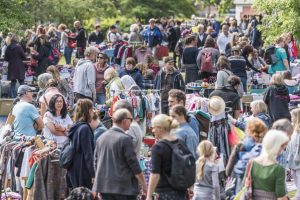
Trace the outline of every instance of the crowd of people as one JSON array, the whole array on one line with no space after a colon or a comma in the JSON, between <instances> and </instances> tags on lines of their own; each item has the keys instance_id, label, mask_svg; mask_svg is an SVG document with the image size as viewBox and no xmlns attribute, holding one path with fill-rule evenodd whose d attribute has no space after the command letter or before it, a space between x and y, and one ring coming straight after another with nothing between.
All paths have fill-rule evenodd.
<instances>
[{"instance_id":1,"label":"crowd of people","mask_svg":"<svg viewBox=\"0 0 300 200\"><path fill-rule=\"evenodd\" d=\"M11 113L13 117L12 130L15 136L35 137L40 135L46 140L54 141L58 150L70 157L67 164L60 155L60 162L65 171L65 181L70 192L68 199L136 200L142 198L149 200L155 198L159 200L242 199L264 200L269 199L288 199L287 182L293 180L297 188L295 199L300 199L300 135L300 108L291 109L291 99L299 99L298 81L291 76L290 65L297 60L298 54L296 41L291 33L283 33L263 51L263 38L257 26L262 24L261 18L244 16L239 27L236 19L227 17L220 24L212 14L209 18L197 21L197 32L192 33L192 28L184 25L178 20L164 18L160 20L150 19L148 25L144 27L139 23L130 25L130 34L122 33L118 22L111 26L106 34L101 31L101 25L96 24L94 31L87 38L86 31L79 21L74 22L75 34L70 31L71 27L61 24L56 28L54 24L47 27L42 25L33 30L28 29L20 41L14 33L9 33L4 40L1 53L8 64L8 80L10 80L10 97L16 99ZM200 81L211 85L212 90L194 110L188 110L189 93L186 87ZM243 104L243 95L250 94L251 86L256 84L255 76L271 77L263 98L251 102L249 111ZM24 82L27 70L33 70L38 82L38 90ZM66 79L61 76L59 62L63 54L66 63L64 67L71 71L71 76ZM151 158L151 170L150 177L146 178L143 160L145 154ZM146 135L153 135L156 141L146 153L143 141ZM111 116L112 126L105 126L100 114L102 109ZM238 138L237 129L244 132L243 137ZM114 50L114 56L108 55L106 50ZM27 58L31 61L26 63L22 62ZM22 188L16 192L24 194ZM168 52L164 54L165 47Z\"/></svg>"}]
</instances>

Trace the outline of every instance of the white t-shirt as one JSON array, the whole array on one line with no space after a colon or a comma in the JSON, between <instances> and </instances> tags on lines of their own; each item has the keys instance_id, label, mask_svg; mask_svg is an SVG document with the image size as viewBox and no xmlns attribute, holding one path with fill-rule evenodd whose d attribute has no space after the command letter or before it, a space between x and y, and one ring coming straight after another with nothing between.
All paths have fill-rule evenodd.
<instances>
[{"instance_id":1,"label":"white t-shirt","mask_svg":"<svg viewBox=\"0 0 300 200\"><path fill-rule=\"evenodd\" d=\"M69 128L67 127L73 124L73 123L71 119L68 114L67 114L66 118L62 119L61 116L53 116L50 112L46 112L44 116L43 121L44 125L43 132L44 137L51 140L55 140L57 142L58 146L60 146L64 143L67 138L66 136L57 136L53 134L52 133L49 128L47 128L46 124L51 123L58 125L60 125L65 128Z\"/></svg>"}]
</instances>

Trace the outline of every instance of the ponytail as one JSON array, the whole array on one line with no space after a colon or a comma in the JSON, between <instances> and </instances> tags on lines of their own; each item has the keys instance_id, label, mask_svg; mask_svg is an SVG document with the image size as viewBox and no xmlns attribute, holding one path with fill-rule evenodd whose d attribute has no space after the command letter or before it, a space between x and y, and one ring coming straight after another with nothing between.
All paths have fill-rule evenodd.
<instances>
[{"instance_id":1,"label":"ponytail","mask_svg":"<svg viewBox=\"0 0 300 200\"><path fill-rule=\"evenodd\" d=\"M196 162L196 167L197 165L196 172L196 176L198 180L202 180L204 176L204 167L206 163L206 158L203 156L201 156Z\"/></svg>"}]
</instances>

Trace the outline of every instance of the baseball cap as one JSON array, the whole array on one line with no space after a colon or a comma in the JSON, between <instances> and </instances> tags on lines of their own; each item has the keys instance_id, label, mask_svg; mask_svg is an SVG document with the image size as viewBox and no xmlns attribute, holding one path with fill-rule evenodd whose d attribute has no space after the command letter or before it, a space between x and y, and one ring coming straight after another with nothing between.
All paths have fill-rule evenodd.
<instances>
[{"instance_id":1,"label":"baseball cap","mask_svg":"<svg viewBox=\"0 0 300 200\"><path fill-rule=\"evenodd\" d=\"M25 92L34 91L35 91L35 88L33 87L31 87L27 85L23 85L19 86L19 87L17 92L19 96L21 96L25 94L27 93Z\"/></svg>"},{"instance_id":2,"label":"baseball cap","mask_svg":"<svg viewBox=\"0 0 300 200\"><path fill-rule=\"evenodd\" d=\"M164 60L164 62L165 64L170 62L174 62L174 59L171 57L166 57Z\"/></svg>"}]
</instances>

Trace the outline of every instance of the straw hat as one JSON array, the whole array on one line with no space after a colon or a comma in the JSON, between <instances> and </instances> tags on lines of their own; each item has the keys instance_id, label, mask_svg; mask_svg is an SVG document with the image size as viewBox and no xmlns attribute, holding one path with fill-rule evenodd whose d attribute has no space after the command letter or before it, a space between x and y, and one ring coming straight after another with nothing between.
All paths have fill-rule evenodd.
<instances>
[{"instance_id":1,"label":"straw hat","mask_svg":"<svg viewBox=\"0 0 300 200\"><path fill-rule=\"evenodd\" d=\"M225 106L226 108L224 100L221 97L217 96L212 96L209 101L208 108L209 113L210 113L215 116L218 115L219 115L225 111Z\"/></svg>"}]
</instances>

